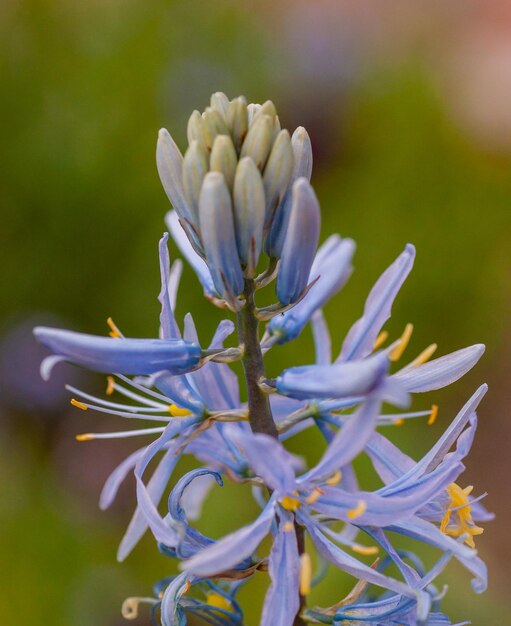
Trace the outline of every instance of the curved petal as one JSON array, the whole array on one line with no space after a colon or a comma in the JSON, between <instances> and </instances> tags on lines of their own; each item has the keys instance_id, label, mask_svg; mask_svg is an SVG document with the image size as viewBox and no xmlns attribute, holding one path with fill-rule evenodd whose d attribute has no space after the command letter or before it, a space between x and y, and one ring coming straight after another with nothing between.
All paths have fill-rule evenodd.
<instances>
[{"instance_id":1,"label":"curved petal","mask_svg":"<svg viewBox=\"0 0 511 626\"><path fill-rule=\"evenodd\" d=\"M410 392L427 392L445 387L456 381L469 371L478 362L485 350L485 346L481 344L476 344L415 367L409 366L391 376L391 379L398 381L403 388Z\"/></svg>"},{"instance_id":2,"label":"curved petal","mask_svg":"<svg viewBox=\"0 0 511 626\"><path fill-rule=\"evenodd\" d=\"M146 487L147 493L156 507L160 501L166 488L175 467L179 459L179 455L176 454L176 445L170 447L165 453L148 482ZM122 539L118 550L117 557L119 561L123 561L131 552L148 528L148 524L145 516L138 505Z\"/></svg>"},{"instance_id":3,"label":"curved petal","mask_svg":"<svg viewBox=\"0 0 511 626\"><path fill-rule=\"evenodd\" d=\"M205 294L211 297L215 296L216 292L210 270L203 259L196 253L179 221L179 215L174 211L169 211L166 216L165 221L170 233L179 249L190 265L196 274L204 290Z\"/></svg>"},{"instance_id":4,"label":"curved petal","mask_svg":"<svg viewBox=\"0 0 511 626\"><path fill-rule=\"evenodd\" d=\"M224 537L211 546L203 550L191 558L181 563L180 568L185 571L193 573L198 576L211 576L232 568L252 555L263 539L269 532L275 517L275 500L270 500L266 507L256 521Z\"/></svg>"},{"instance_id":5,"label":"curved petal","mask_svg":"<svg viewBox=\"0 0 511 626\"><path fill-rule=\"evenodd\" d=\"M389 590L394 591L407 597L417 599L420 610L420 616L425 617L429 609L430 601L428 594L411 588L406 584L383 574L372 568L364 564L334 544L323 535L315 523L308 516L299 515L300 519L305 525L316 548L321 555L326 559L342 570L350 574L356 578L365 580L370 583Z\"/></svg>"},{"instance_id":6,"label":"curved petal","mask_svg":"<svg viewBox=\"0 0 511 626\"><path fill-rule=\"evenodd\" d=\"M199 345L181 340L132 339L104 337L75 332L44 327L36 327L33 332L38 340L55 353L69 361L98 372L136 375L151 374L161 370L166 370L176 373L183 373L197 366L201 357L201 349Z\"/></svg>"},{"instance_id":7,"label":"curved petal","mask_svg":"<svg viewBox=\"0 0 511 626\"><path fill-rule=\"evenodd\" d=\"M366 301L362 317L353 325L345 339L337 361L346 361L364 357L371 353L375 341L382 327L390 316L393 302L406 278L412 269L415 256L415 247L408 243L405 250L389 267L380 277L372 289Z\"/></svg>"}]
</instances>

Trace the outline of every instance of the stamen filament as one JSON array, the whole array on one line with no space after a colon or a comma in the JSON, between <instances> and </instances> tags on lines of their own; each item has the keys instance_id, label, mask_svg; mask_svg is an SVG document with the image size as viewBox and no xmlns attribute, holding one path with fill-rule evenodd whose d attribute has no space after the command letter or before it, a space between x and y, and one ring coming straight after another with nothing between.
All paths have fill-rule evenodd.
<instances>
[{"instance_id":1,"label":"stamen filament","mask_svg":"<svg viewBox=\"0 0 511 626\"><path fill-rule=\"evenodd\" d=\"M75 437L77 441L87 441L99 439L110 439L132 437L143 435L161 434L166 429L163 427L156 427L154 428L141 429L126 431L121 431L106 433L88 433L80 434Z\"/></svg>"}]
</instances>

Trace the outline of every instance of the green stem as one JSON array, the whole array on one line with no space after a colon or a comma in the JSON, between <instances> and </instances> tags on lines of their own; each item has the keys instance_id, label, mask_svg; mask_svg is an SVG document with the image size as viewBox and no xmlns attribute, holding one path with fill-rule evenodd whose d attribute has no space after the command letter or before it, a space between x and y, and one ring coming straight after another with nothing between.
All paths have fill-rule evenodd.
<instances>
[{"instance_id":1,"label":"green stem","mask_svg":"<svg viewBox=\"0 0 511 626\"><path fill-rule=\"evenodd\" d=\"M260 346L258 327L258 321L255 315L254 290L254 280L248 279L245 282L245 290L246 304L238 314L238 328L240 343L244 348L243 364L248 394L249 422L253 432L264 433L276 438L278 437L276 426L272 415L269 399L267 394L263 392L259 385L260 380L265 377L264 363Z\"/></svg>"}]
</instances>

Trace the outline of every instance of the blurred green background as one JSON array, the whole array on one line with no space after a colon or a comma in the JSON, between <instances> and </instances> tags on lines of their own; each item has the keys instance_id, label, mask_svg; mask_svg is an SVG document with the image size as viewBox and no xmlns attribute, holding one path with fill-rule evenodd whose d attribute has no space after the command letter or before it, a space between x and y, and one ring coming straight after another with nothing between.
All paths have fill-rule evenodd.
<instances>
[{"instance_id":1,"label":"blurred green background","mask_svg":"<svg viewBox=\"0 0 511 626\"><path fill-rule=\"evenodd\" d=\"M195 108L204 109L212 91L223 90L231 97L244 93L250 101L275 100L284 127L306 126L312 138L316 162L313 180L323 208L322 238L334 230L357 240L356 273L326 311L337 350L346 329L359 315L371 283L410 240L418 247L417 263L396 305L389 329L397 335L409 320L416 324L409 356L435 340L443 353L478 341L488 344L484 360L464 380L431 398L417 397L416 408L440 404L439 421L430 429L420 421L395 430L395 438L416 458L426 450L481 380L491 387L480 413L480 428L463 483L475 485L477 493L488 491L487 505L499 515L477 543L490 568L490 589L481 597L471 593L468 574L453 564L441 580L452 587L443 606L453 620L471 619L473 624L503 624L509 621L508 568L511 542L507 528L511 496L509 476L511 328L509 310L511 293L511 16L507 3L498 0L461 2L302 0L265 2L141 0L4 0L0 5L1 144L0 226L0 473L3 482L0 503L0 613L2 625L113 626L123 624L119 608L126 595L149 595L151 584L174 568L147 537L123 565L115 561L116 548L133 506L133 483L125 485L116 506L102 515L97 508L98 491L110 471L136 444L125 442L78 444L73 436L81 431L123 429L121 421L70 408L63 383L72 379L88 389L100 389L104 382L63 366L46 386L37 377L41 352L30 339L33 324L47 321L87 332L106 333L105 320L110 314L128 336L154 336L157 331L159 282L157 247L168 205L153 163L157 130L164 125L183 146L187 116ZM206 505L207 528L214 537L250 519L257 509L243 490L214 490ZM219 315L205 306L194 274L186 268L177 310L178 318L194 310L202 336L209 337ZM294 345L270 353L269 372L313 358L308 330ZM243 593L248 625L255 625L267 581L263 573ZM328 583L311 601L332 605L353 582L332 570ZM298 451L312 448L302 435L293 446ZM148 625L146 613L132 624Z\"/></svg>"}]
</instances>

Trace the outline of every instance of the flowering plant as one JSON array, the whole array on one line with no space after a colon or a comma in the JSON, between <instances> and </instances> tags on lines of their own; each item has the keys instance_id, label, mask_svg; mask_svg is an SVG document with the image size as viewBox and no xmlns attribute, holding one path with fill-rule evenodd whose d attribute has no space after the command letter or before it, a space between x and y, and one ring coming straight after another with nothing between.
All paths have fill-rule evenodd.
<instances>
[{"instance_id":1,"label":"flowering plant","mask_svg":"<svg viewBox=\"0 0 511 626\"><path fill-rule=\"evenodd\" d=\"M321 209L310 183L313 153L306 129L282 130L273 104L254 105L216 93L204 113L193 112L188 124L189 146L183 156L166 129L159 132L156 166L173 209L165 218L172 238L194 270L210 303L236 316L220 322L207 348L199 340L191 314L186 315L181 329L173 315L182 265L179 259L170 264L167 232L160 241L161 308L159 337L152 339L127 339L110 319L110 338L40 327L35 329L36 337L54 353L42 363L43 378L62 359L108 375L107 400L70 387L74 406L154 423L136 430L80 435L80 439L147 436L154 441L135 450L109 477L101 495L101 508L109 507L126 475L135 473L138 505L119 547L118 558L123 560L149 528L163 554L178 560L181 573L158 582L152 598L128 598L121 609L125 618L136 618L141 601L149 603L154 624L182 626L192 614L213 625L242 625L244 616L236 598L238 588L263 571L271 578L260 621L263 626L322 624L451 624L438 607L443 593L434 582L452 557L469 570L476 593L486 589L486 567L476 553L474 539L483 530L476 524L492 518L471 491L456 484L477 428L476 409L487 388L483 385L471 397L428 453L417 461L402 453L378 428L422 416L433 424L438 408L408 412L411 394L435 390L453 383L475 365L485 348L478 344L432 360L437 345L432 344L406 365L393 368L403 355L413 329L409 323L400 337L389 343L384 327L395 299L414 262L415 248L410 244L375 282L361 316L346 335L339 356L332 358L331 340L321 307L342 288L352 273L353 241L333 234L318 248ZM225 479L249 486L262 512L253 522L216 541L192 527L208 491L222 485ZM309 323L315 340L315 364L285 368L275 379L266 377L264 355L297 337ZM320 583L328 562L355 579L353 591L330 607L310 607L306 601L312 586ZM286 449L286 441L300 431L318 428L326 443L320 460L311 468ZM395 548L390 538L397 533L437 548L440 558L428 570L414 553ZM373 492L360 488L352 462L364 451L382 483ZM179 478L171 489L163 514L160 507L181 455L193 455L201 465ZM275 303L258 307L257 292L275 282ZM229 364L242 361L247 400L241 400L238 379ZM273 541L268 556L257 551L267 535ZM237 345L225 347L226 339L237 329ZM149 477L149 465L159 455L159 462ZM382 408L386 404L397 407L393 414ZM319 570L313 574L312 550Z\"/></svg>"}]
</instances>

